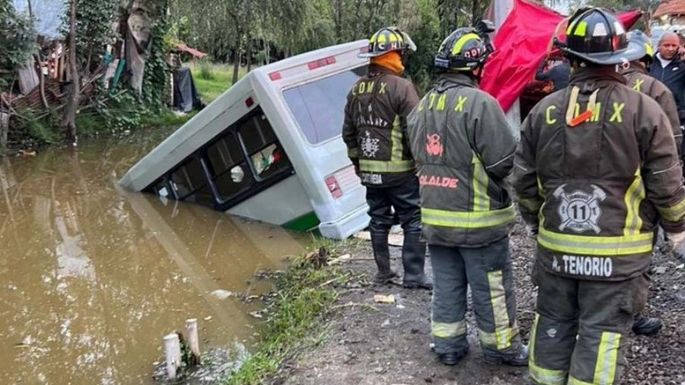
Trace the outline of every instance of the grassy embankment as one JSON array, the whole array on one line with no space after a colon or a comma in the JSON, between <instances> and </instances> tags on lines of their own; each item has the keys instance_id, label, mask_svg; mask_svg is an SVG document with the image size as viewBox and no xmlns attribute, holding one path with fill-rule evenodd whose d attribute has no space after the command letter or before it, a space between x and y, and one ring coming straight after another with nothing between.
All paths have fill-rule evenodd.
<instances>
[{"instance_id":1,"label":"grassy embankment","mask_svg":"<svg viewBox=\"0 0 685 385\"><path fill-rule=\"evenodd\" d=\"M263 326L262 336L254 353L225 383L229 385L260 385L264 379L275 374L286 359L292 359L297 352L320 343L324 340L326 333L323 323L324 317L331 309L337 298L335 287L348 281L352 276L335 265L329 267L328 263L336 258L340 251L352 246L357 240L335 242L325 239L315 239L312 246L313 252L292 261L285 273L277 278L275 284L273 301L267 305L269 316Z\"/></svg>"}]
</instances>

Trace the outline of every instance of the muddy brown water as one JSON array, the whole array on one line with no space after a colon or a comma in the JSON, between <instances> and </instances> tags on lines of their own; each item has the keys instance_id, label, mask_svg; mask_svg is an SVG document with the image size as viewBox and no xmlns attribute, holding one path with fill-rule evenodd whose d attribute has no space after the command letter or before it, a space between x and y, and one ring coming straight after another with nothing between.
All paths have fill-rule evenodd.
<instances>
[{"instance_id":1,"label":"muddy brown water","mask_svg":"<svg viewBox=\"0 0 685 385\"><path fill-rule=\"evenodd\" d=\"M301 253L307 239L304 235L289 233L279 227L245 221L199 206L162 201L152 195L124 192L115 184L125 171L170 132L163 130L142 133L125 139L103 140L81 145L77 151L66 149L47 150L29 158L0 158L0 384L152 384L153 363L163 358L162 337L171 331L182 330L186 319L198 318L201 348L248 346L254 342L256 320L248 313L258 309L258 304L245 304L235 297L220 299L210 294L218 289L251 294L265 290L269 283L251 279L258 270L283 268L283 256Z\"/></svg>"}]
</instances>

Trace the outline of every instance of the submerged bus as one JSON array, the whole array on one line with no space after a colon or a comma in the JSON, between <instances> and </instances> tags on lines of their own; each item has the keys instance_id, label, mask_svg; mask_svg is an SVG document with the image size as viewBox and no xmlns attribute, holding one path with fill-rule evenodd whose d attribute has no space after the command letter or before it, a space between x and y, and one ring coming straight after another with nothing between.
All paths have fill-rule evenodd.
<instances>
[{"instance_id":1,"label":"submerged bus","mask_svg":"<svg viewBox=\"0 0 685 385\"><path fill-rule=\"evenodd\" d=\"M165 140L130 169L119 182L126 189L153 193L165 198L201 204L231 214L300 230L318 229L324 237L343 239L366 227L369 221L364 189L354 171L341 136L346 95L356 80L365 73L368 60L356 56L367 49L367 40L360 41L320 49L257 68L252 71Z\"/></svg>"}]
</instances>

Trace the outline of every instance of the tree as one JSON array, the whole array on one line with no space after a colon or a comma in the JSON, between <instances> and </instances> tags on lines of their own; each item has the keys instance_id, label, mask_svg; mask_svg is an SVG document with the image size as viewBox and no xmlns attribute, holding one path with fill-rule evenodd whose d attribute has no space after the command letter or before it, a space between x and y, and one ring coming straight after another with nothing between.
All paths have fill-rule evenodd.
<instances>
[{"instance_id":1,"label":"tree","mask_svg":"<svg viewBox=\"0 0 685 385\"><path fill-rule=\"evenodd\" d=\"M67 98L63 113L62 126L65 134L65 138L68 143L75 145L77 141L76 128L76 115L80 100L80 79L77 62L77 46L76 42L77 24L77 0L71 0L69 7L69 31L67 39L67 50L68 54L67 61L68 74L70 81L67 87Z\"/></svg>"},{"instance_id":2,"label":"tree","mask_svg":"<svg viewBox=\"0 0 685 385\"><path fill-rule=\"evenodd\" d=\"M0 0L0 90L4 90L8 87L17 67L25 64L31 56L36 48L35 40L36 36L31 19L26 15L18 14L14 8L10 0Z\"/></svg>"}]
</instances>

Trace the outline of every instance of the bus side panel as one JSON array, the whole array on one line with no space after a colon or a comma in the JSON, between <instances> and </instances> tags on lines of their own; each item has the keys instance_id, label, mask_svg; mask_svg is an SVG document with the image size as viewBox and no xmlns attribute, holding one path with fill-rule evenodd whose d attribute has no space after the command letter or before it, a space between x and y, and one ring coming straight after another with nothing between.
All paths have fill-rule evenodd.
<instances>
[{"instance_id":1,"label":"bus side panel","mask_svg":"<svg viewBox=\"0 0 685 385\"><path fill-rule=\"evenodd\" d=\"M265 222L282 225L296 218L302 217L314 211L309 201L308 196L298 178L297 175L293 175L250 198L229 209L227 213L249 218L254 218Z\"/></svg>"}]
</instances>

